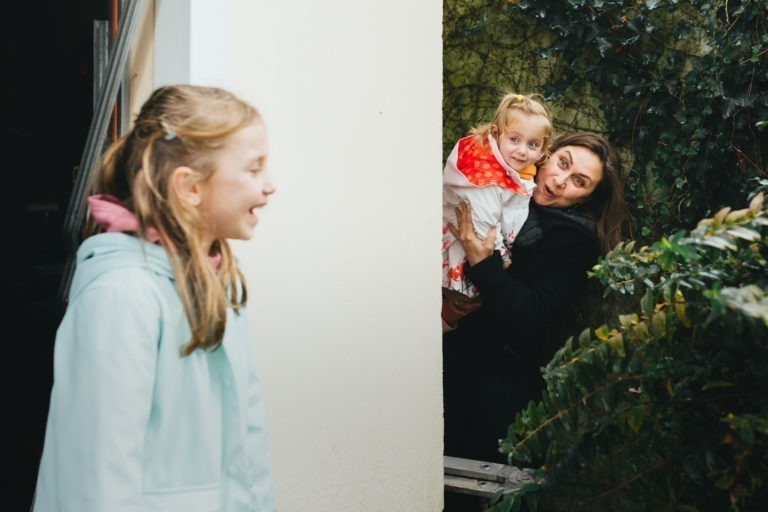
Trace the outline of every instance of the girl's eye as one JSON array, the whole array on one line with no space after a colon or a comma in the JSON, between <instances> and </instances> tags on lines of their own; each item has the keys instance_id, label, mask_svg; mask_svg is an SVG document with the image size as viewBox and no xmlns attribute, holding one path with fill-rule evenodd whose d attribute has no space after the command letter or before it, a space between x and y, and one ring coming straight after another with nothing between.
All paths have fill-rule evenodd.
<instances>
[{"instance_id":1,"label":"girl's eye","mask_svg":"<svg viewBox=\"0 0 768 512\"><path fill-rule=\"evenodd\" d=\"M517 143L519 139L515 137L511 137L510 140L513 143Z\"/></svg>"},{"instance_id":2,"label":"girl's eye","mask_svg":"<svg viewBox=\"0 0 768 512\"><path fill-rule=\"evenodd\" d=\"M531 142L529 145L530 147L534 149L538 149L540 145L538 142Z\"/></svg>"}]
</instances>

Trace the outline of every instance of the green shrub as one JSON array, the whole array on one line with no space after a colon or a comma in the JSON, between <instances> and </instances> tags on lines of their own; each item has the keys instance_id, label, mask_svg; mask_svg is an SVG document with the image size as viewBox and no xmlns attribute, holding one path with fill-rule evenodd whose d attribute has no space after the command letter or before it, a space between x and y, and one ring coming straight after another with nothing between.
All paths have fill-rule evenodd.
<instances>
[{"instance_id":1,"label":"green shrub","mask_svg":"<svg viewBox=\"0 0 768 512\"><path fill-rule=\"evenodd\" d=\"M655 239L671 227L686 227L724 206L737 203L749 191L743 186L749 177L765 176L768 160L768 33L766 0L734 0L713 2L709 0L637 0L633 1L539 0L514 0L509 2L511 15L535 19L547 39L539 42L541 60L555 59L561 66L543 88L550 99L587 95L598 99L609 139L626 148L632 161L627 198L634 213L634 237Z\"/></svg>"},{"instance_id":2,"label":"green shrub","mask_svg":"<svg viewBox=\"0 0 768 512\"><path fill-rule=\"evenodd\" d=\"M617 293L634 297L635 308L606 325L583 331L577 339L570 338L543 370L546 386L540 402L533 402L516 416L501 447L514 465L538 468L539 483L497 503L494 510L515 510L525 500L529 506L544 505L544 510L678 510L682 511L765 510L768 478L768 247L768 211L761 192L754 195L748 208L734 211L727 207L701 222L690 232L680 231L649 246L638 247L632 242L618 246L590 273L605 286L606 294Z\"/></svg>"},{"instance_id":3,"label":"green shrub","mask_svg":"<svg viewBox=\"0 0 768 512\"><path fill-rule=\"evenodd\" d=\"M632 215L628 235L641 242L654 240L676 228L687 228L725 206L739 203L748 192L747 180L768 175L768 3L764 0L630 0L509 0L505 2L485 2L478 0L446 0L444 11L444 147L446 155L457 138L476 122L488 121L502 91L543 92L552 108L557 132L586 129L604 132L624 153L629 164L627 199Z\"/></svg>"}]
</instances>

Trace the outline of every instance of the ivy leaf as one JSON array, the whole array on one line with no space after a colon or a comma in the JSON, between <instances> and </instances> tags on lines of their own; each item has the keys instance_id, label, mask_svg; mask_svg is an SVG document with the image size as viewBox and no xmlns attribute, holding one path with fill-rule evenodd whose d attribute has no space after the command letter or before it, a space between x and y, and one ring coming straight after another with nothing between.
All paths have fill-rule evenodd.
<instances>
[{"instance_id":1,"label":"ivy leaf","mask_svg":"<svg viewBox=\"0 0 768 512\"><path fill-rule=\"evenodd\" d=\"M639 432L644 420L645 412L645 408L639 405L634 407L630 410L627 418L627 422L630 427L635 433Z\"/></svg>"},{"instance_id":2,"label":"ivy leaf","mask_svg":"<svg viewBox=\"0 0 768 512\"><path fill-rule=\"evenodd\" d=\"M736 250L737 248L735 245L726 239L718 236L709 236L697 240L696 242L699 244L708 246L713 247L717 249L724 250Z\"/></svg>"},{"instance_id":3,"label":"ivy leaf","mask_svg":"<svg viewBox=\"0 0 768 512\"><path fill-rule=\"evenodd\" d=\"M610 333L610 331L607 325L602 325L593 331L599 340L604 342L608 340Z\"/></svg>"},{"instance_id":4,"label":"ivy leaf","mask_svg":"<svg viewBox=\"0 0 768 512\"><path fill-rule=\"evenodd\" d=\"M727 234L733 237L740 238L749 241L755 241L760 239L760 233L754 230L745 227L735 226L727 230Z\"/></svg>"},{"instance_id":5,"label":"ivy leaf","mask_svg":"<svg viewBox=\"0 0 768 512\"><path fill-rule=\"evenodd\" d=\"M640 302L641 310L642 314L647 317L653 313L654 309L654 295L649 287L644 294Z\"/></svg>"}]
</instances>

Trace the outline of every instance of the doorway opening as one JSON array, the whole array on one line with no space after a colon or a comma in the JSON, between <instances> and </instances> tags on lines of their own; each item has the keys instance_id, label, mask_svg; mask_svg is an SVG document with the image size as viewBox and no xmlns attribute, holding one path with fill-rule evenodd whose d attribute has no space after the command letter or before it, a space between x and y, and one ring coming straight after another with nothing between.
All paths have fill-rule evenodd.
<instances>
[{"instance_id":1,"label":"doorway opening","mask_svg":"<svg viewBox=\"0 0 768 512\"><path fill-rule=\"evenodd\" d=\"M28 510L32 501L42 447L52 379L52 361L55 332L64 310L58 291L67 254L62 228L76 171L81 157L93 111L93 21L109 19L109 0L83 0L76 2L44 0L36 2L13 2L4 8L2 39L4 77L2 84L2 153L6 158L4 182L0 189L3 212L0 221L4 243L4 294L11 305L5 330L6 386L11 401L7 408L7 421L11 425L9 481L4 501L9 510Z\"/></svg>"}]
</instances>

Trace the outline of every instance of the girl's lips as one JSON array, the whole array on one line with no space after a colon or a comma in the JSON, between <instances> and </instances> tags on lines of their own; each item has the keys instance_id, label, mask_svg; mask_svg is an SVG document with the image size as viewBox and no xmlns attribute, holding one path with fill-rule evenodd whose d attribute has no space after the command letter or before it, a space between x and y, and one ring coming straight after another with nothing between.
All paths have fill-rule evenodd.
<instances>
[{"instance_id":1,"label":"girl's lips","mask_svg":"<svg viewBox=\"0 0 768 512\"><path fill-rule=\"evenodd\" d=\"M249 211L252 215L256 215L256 211L264 206L266 206L266 203L262 204L260 204L252 207Z\"/></svg>"}]
</instances>

